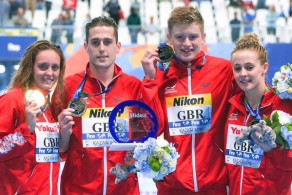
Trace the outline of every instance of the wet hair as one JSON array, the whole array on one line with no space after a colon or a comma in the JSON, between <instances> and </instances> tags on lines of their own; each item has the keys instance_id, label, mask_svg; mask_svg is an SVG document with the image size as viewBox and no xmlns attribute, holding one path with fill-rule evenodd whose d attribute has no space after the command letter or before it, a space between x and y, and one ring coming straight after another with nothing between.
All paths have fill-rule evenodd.
<instances>
[{"instance_id":1,"label":"wet hair","mask_svg":"<svg viewBox=\"0 0 292 195\"><path fill-rule=\"evenodd\" d=\"M63 105L65 94L64 78L65 72L65 58L63 52L59 46L49 41L45 40L38 40L29 46L24 54L20 63L19 69L15 72L9 85L8 90L15 88L19 88L20 87L24 89L24 91L31 88L34 80L34 65L36 60L36 56L42 51L48 50L52 50L54 51L59 55L60 59L60 72L56 87L54 92L53 99L54 102L58 102L58 106L60 110L61 109ZM55 112L53 111L57 109L57 108L51 111Z\"/></svg>"},{"instance_id":2,"label":"wet hair","mask_svg":"<svg viewBox=\"0 0 292 195\"><path fill-rule=\"evenodd\" d=\"M246 34L245 34L237 41L236 46L232 52L233 55L236 51L247 50L255 51L258 53L261 64L268 63L268 55L266 50L260 43L258 36L254 33L248 33Z\"/></svg>"},{"instance_id":3,"label":"wet hair","mask_svg":"<svg viewBox=\"0 0 292 195\"><path fill-rule=\"evenodd\" d=\"M85 40L87 44L88 42L89 34L89 30L94 27L98 26L102 26L113 27L114 29L114 35L116 39L116 44L118 41L118 28L117 24L113 18L105 16L100 16L92 19L92 20L85 24Z\"/></svg>"},{"instance_id":4,"label":"wet hair","mask_svg":"<svg viewBox=\"0 0 292 195\"><path fill-rule=\"evenodd\" d=\"M172 11L170 16L168 20L168 30L170 34L171 34L173 27L176 24L190 24L194 22L200 25L201 32L204 33L204 20L198 8L196 6L195 8L191 6L185 7L187 6L182 6L184 7L177 7Z\"/></svg>"}]
</instances>

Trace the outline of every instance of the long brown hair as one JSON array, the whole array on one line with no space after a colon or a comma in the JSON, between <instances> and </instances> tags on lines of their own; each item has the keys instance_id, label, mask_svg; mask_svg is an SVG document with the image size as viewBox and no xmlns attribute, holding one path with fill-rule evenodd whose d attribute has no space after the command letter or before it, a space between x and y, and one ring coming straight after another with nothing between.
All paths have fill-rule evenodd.
<instances>
[{"instance_id":1,"label":"long brown hair","mask_svg":"<svg viewBox=\"0 0 292 195\"><path fill-rule=\"evenodd\" d=\"M13 76L8 88L8 91L14 88L23 88L25 92L28 89L32 88L34 77L34 66L36 57L41 51L48 50L53 50L59 55L60 59L60 72L56 87L52 98L52 102L51 107L54 118L57 118L57 114L60 112L63 107L63 105L65 94L64 76L65 72L65 58L63 52L59 46L49 41L45 40L38 40L27 48L25 53L20 63L19 69L15 73Z\"/></svg>"}]
</instances>

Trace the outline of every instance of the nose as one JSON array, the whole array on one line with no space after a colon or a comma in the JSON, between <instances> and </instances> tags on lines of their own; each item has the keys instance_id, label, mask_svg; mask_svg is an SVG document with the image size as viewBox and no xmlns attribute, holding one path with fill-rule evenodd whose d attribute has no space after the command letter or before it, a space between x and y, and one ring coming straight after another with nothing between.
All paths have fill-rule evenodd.
<instances>
[{"instance_id":1,"label":"nose","mask_svg":"<svg viewBox=\"0 0 292 195\"><path fill-rule=\"evenodd\" d=\"M244 67L240 72L241 77L242 76L246 76L247 75L247 71Z\"/></svg>"},{"instance_id":2,"label":"nose","mask_svg":"<svg viewBox=\"0 0 292 195\"><path fill-rule=\"evenodd\" d=\"M186 45L191 45L191 41L187 36L184 40L183 44Z\"/></svg>"},{"instance_id":3,"label":"nose","mask_svg":"<svg viewBox=\"0 0 292 195\"><path fill-rule=\"evenodd\" d=\"M103 51L105 47L105 46L102 40L99 46L100 50L102 50Z\"/></svg>"},{"instance_id":4,"label":"nose","mask_svg":"<svg viewBox=\"0 0 292 195\"><path fill-rule=\"evenodd\" d=\"M47 75L52 75L54 71L53 71L52 67L51 67L47 69L45 73Z\"/></svg>"}]
</instances>

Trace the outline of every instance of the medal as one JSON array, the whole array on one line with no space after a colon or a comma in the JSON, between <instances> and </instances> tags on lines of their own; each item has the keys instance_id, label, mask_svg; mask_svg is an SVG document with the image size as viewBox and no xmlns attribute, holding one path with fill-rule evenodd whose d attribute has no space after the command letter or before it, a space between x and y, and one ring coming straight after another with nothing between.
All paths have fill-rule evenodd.
<instances>
[{"instance_id":1,"label":"medal","mask_svg":"<svg viewBox=\"0 0 292 195\"><path fill-rule=\"evenodd\" d=\"M173 56L173 51L172 47L171 47L165 43L161 43L158 48L158 51L159 57L162 63L165 63L170 62Z\"/></svg>"},{"instance_id":2,"label":"medal","mask_svg":"<svg viewBox=\"0 0 292 195\"><path fill-rule=\"evenodd\" d=\"M28 90L25 95L25 100L28 101L32 101L36 102L39 107L40 105L40 107L44 105L45 102L45 98L43 94L38 90Z\"/></svg>"},{"instance_id":3,"label":"medal","mask_svg":"<svg viewBox=\"0 0 292 195\"><path fill-rule=\"evenodd\" d=\"M77 99L72 99L69 104L69 108L75 109L73 110L75 111L71 114L75 117L81 117L85 112L87 108L86 103L83 99L79 98Z\"/></svg>"}]
</instances>

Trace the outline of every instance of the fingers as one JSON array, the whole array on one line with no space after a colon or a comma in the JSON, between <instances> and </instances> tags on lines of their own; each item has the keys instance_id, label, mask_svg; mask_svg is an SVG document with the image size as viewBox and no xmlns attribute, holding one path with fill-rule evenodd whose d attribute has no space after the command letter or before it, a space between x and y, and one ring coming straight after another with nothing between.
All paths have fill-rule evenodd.
<instances>
[{"instance_id":1,"label":"fingers","mask_svg":"<svg viewBox=\"0 0 292 195\"><path fill-rule=\"evenodd\" d=\"M158 54L158 49L153 49L155 50L150 50L145 53L141 60L141 62L145 75L145 77L150 79L154 79L157 67L156 65L158 61L160 61Z\"/></svg>"},{"instance_id":2,"label":"fingers","mask_svg":"<svg viewBox=\"0 0 292 195\"><path fill-rule=\"evenodd\" d=\"M158 49L154 49L152 50L148 50L144 55L141 60L142 66L143 64L147 65L152 64L156 64L157 61L160 61L158 53Z\"/></svg>"},{"instance_id":3,"label":"fingers","mask_svg":"<svg viewBox=\"0 0 292 195\"><path fill-rule=\"evenodd\" d=\"M74 111L74 109L70 108L66 108L68 109L64 109L58 116L58 121L62 130L62 128L67 128L74 125L76 123L74 123L72 114Z\"/></svg>"},{"instance_id":4,"label":"fingers","mask_svg":"<svg viewBox=\"0 0 292 195\"><path fill-rule=\"evenodd\" d=\"M268 152L272 150L273 148L272 146L266 143L263 143L261 140L261 134L258 132L252 132L251 134L251 138L254 140L255 144L261 147L264 152Z\"/></svg>"}]
</instances>

